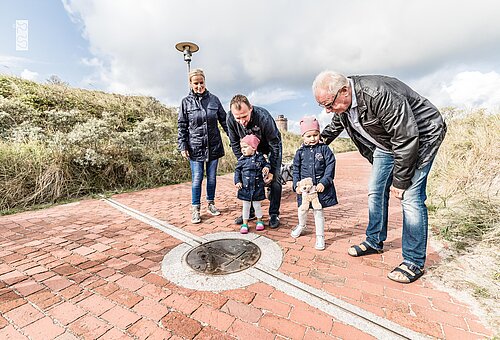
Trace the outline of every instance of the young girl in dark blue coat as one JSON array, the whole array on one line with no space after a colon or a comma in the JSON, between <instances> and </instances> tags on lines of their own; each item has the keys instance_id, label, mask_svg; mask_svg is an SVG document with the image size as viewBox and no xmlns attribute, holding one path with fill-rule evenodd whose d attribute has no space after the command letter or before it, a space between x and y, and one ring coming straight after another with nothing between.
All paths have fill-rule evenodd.
<instances>
[{"instance_id":1,"label":"young girl in dark blue coat","mask_svg":"<svg viewBox=\"0 0 500 340\"><path fill-rule=\"evenodd\" d=\"M336 192L333 181L335 168L335 158L333 153L330 148L321 141L319 122L313 117L305 117L300 121L300 125L303 142L301 146L296 152L293 163L293 190L297 192L297 199L299 207L302 205L302 193L297 185L300 180L311 177L316 188L321 205L321 209L313 209L316 229L316 240L315 247L318 251L325 249L324 230L324 221L323 208L329 207L337 204ZM306 229L307 213L308 209L298 209L298 214L299 224L291 231L291 236L295 238L299 237Z\"/></svg>"},{"instance_id":2,"label":"young girl in dark blue coat","mask_svg":"<svg viewBox=\"0 0 500 340\"><path fill-rule=\"evenodd\" d=\"M262 220L263 215L261 205L261 201L265 199L264 178L269 174L270 166L262 154L256 152L260 140L254 135L246 135L240 142L242 155L239 159L235 170L234 179L235 186L238 190L237 197L243 202L242 213L243 222L240 229L241 234L247 234L249 230L248 222L250 213L250 207L253 205L257 219L256 226L256 230L260 231L264 230L264 223Z\"/></svg>"}]
</instances>

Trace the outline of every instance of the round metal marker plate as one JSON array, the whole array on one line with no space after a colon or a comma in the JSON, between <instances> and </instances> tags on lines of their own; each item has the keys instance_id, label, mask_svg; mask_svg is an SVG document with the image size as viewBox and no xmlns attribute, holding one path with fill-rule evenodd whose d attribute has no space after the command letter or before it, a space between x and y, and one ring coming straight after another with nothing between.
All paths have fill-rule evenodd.
<instances>
[{"instance_id":1,"label":"round metal marker plate","mask_svg":"<svg viewBox=\"0 0 500 340\"><path fill-rule=\"evenodd\" d=\"M211 241L203 244L193 249L187 254L186 261L191 268L199 272L212 275L223 275L244 270L254 265L259 260L261 253L260 248L250 241L239 239L221 239L219 240Z\"/></svg>"}]
</instances>

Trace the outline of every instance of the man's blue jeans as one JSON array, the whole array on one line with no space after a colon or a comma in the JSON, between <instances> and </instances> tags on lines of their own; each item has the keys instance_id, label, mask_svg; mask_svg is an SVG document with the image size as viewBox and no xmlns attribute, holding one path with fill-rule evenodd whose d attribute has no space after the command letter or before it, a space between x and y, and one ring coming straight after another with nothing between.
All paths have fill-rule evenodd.
<instances>
[{"instance_id":1,"label":"man's blue jeans","mask_svg":"<svg viewBox=\"0 0 500 340\"><path fill-rule=\"evenodd\" d=\"M206 170L207 182L206 187L207 201L214 201L215 197L216 183L216 179L218 163L218 159L217 159L206 162L202 161L196 161L190 160L191 173L192 177L192 205L200 206L202 186L202 182L204 177L204 168L206 165Z\"/></svg>"},{"instance_id":2,"label":"man's blue jeans","mask_svg":"<svg viewBox=\"0 0 500 340\"><path fill-rule=\"evenodd\" d=\"M425 203L426 197L426 188L428 175L432 165L432 160L422 168L416 170L411 182L411 186L405 190L401 201L403 216L402 250L403 262L423 268L426 260L426 252L428 233L428 212ZM391 153L376 149L373 155L372 173L369 184L368 202L369 214L369 221L366 233L366 242L375 249L381 250L387 237L388 209L390 187L392 182L394 162L394 157Z\"/></svg>"}]
</instances>

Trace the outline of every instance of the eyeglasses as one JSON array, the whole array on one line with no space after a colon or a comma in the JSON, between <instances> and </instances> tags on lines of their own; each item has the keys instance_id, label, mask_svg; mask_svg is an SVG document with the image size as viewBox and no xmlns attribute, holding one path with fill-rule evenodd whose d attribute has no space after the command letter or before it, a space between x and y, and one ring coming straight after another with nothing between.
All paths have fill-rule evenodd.
<instances>
[{"instance_id":1,"label":"eyeglasses","mask_svg":"<svg viewBox=\"0 0 500 340\"><path fill-rule=\"evenodd\" d=\"M325 109L332 109L337 97L342 89L342 87L336 94L333 99L330 103L324 104L318 103L319 106Z\"/></svg>"}]
</instances>

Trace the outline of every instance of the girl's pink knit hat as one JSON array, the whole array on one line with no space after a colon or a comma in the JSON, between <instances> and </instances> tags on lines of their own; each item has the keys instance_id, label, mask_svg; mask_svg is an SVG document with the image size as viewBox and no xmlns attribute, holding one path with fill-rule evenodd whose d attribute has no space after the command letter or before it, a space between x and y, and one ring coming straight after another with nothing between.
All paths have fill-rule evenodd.
<instances>
[{"instance_id":1,"label":"girl's pink knit hat","mask_svg":"<svg viewBox=\"0 0 500 340\"><path fill-rule=\"evenodd\" d=\"M258 144L259 146L260 141L258 137L252 134L246 136L240 140L243 142L244 142L250 146L255 150L257 150Z\"/></svg>"},{"instance_id":2,"label":"girl's pink knit hat","mask_svg":"<svg viewBox=\"0 0 500 340\"><path fill-rule=\"evenodd\" d=\"M300 122L300 125L301 135L303 135L307 132L313 130L320 131L320 127L319 123L315 117L312 117L304 116Z\"/></svg>"}]
</instances>

